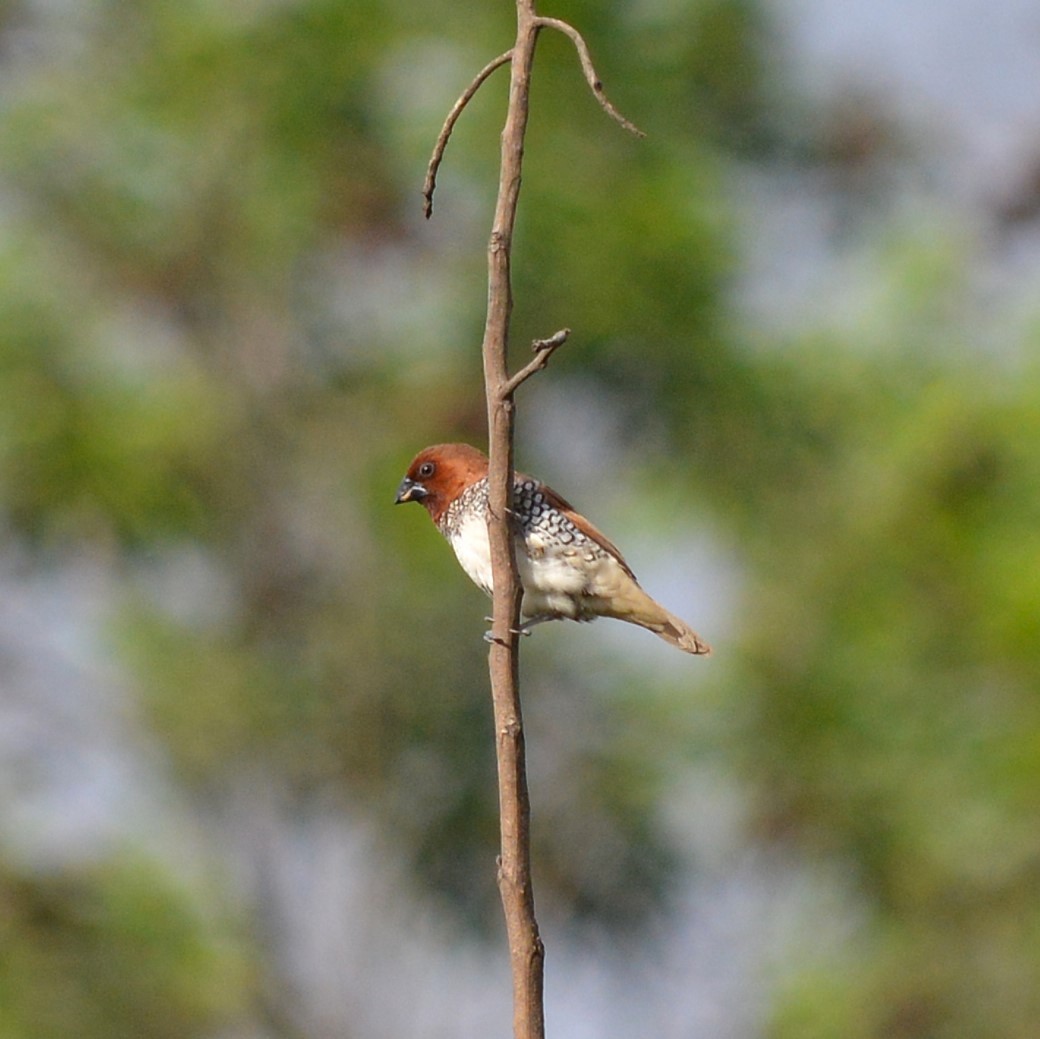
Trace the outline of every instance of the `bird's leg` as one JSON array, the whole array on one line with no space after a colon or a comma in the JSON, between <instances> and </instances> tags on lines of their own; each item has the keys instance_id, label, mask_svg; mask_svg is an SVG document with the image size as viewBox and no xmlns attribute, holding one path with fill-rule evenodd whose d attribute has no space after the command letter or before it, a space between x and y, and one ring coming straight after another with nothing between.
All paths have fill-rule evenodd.
<instances>
[{"instance_id":1,"label":"bird's leg","mask_svg":"<svg viewBox=\"0 0 1040 1039\"><path fill-rule=\"evenodd\" d=\"M517 631L518 634L527 635L531 635L531 629L536 625L558 619L555 614L540 614L532 617L522 623Z\"/></svg>"},{"instance_id":2,"label":"bird's leg","mask_svg":"<svg viewBox=\"0 0 1040 1039\"><path fill-rule=\"evenodd\" d=\"M518 628L510 629L511 634L523 636L529 636L533 627L542 623L558 619L556 615L552 614L542 614L530 618L519 626ZM498 641L490 630L485 632L483 637L486 642L491 643ZM486 622L491 623L493 618L489 617L485 617Z\"/></svg>"}]
</instances>

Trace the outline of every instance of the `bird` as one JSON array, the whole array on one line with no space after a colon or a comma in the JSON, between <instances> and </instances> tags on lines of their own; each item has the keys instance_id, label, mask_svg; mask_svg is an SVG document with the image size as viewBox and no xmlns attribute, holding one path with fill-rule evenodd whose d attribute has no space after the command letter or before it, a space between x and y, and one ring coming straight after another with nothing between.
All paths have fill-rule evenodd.
<instances>
[{"instance_id":1,"label":"bird","mask_svg":"<svg viewBox=\"0 0 1040 1039\"><path fill-rule=\"evenodd\" d=\"M605 616L641 626L692 656L710 654L710 646L688 625L649 596L642 588L617 547L567 501L540 480L515 471L511 509L517 565L523 592L519 633L528 634L534 626L550 620L567 619L583 622ZM463 442L429 445L415 456L398 488L394 504L417 502L424 506L440 533L448 540L464 572L490 596L493 586L488 527L488 459L481 451Z\"/></svg>"}]
</instances>

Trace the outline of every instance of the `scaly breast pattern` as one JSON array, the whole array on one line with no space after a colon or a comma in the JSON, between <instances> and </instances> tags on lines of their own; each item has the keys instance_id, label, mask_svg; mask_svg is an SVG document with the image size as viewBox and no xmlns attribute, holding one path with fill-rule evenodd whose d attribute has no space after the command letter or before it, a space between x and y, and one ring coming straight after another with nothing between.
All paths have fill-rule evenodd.
<instances>
[{"instance_id":1,"label":"scaly breast pattern","mask_svg":"<svg viewBox=\"0 0 1040 1039\"><path fill-rule=\"evenodd\" d=\"M517 532L517 564L524 591L523 616L560 616L584 621L602 613L602 599L609 598L618 582L626 578L622 567L604 547L588 536L562 512L551 504L537 481L518 479L514 487L514 510ZM489 595L492 588L490 553L487 530L487 485L485 479L473 485L448 508L440 524L442 532L452 545L459 562L469 577Z\"/></svg>"}]
</instances>

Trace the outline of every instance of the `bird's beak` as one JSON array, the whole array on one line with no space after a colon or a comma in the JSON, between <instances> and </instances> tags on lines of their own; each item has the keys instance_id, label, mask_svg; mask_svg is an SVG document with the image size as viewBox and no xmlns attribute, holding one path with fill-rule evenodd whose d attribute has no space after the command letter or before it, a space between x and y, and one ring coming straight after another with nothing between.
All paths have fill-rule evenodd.
<instances>
[{"instance_id":1,"label":"bird's beak","mask_svg":"<svg viewBox=\"0 0 1040 1039\"><path fill-rule=\"evenodd\" d=\"M427 489L421 484L412 480L408 476L402 480L393 503L398 504L414 501L420 501L428 495Z\"/></svg>"}]
</instances>

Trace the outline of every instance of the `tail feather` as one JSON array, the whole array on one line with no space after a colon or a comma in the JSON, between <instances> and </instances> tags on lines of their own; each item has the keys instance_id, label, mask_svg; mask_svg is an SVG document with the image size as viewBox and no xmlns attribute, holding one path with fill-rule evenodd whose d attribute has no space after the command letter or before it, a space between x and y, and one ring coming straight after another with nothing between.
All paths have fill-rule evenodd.
<instances>
[{"instance_id":1,"label":"tail feather","mask_svg":"<svg viewBox=\"0 0 1040 1039\"><path fill-rule=\"evenodd\" d=\"M667 610L648 595L633 581L623 595L614 600L613 608L608 614L623 620L642 626L677 648L693 655L709 655L712 648L684 621Z\"/></svg>"},{"instance_id":2,"label":"tail feather","mask_svg":"<svg viewBox=\"0 0 1040 1039\"><path fill-rule=\"evenodd\" d=\"M710 646L686 623L659 604L644 591L626 567L619 563L615 567L603 567L592 590L592 596L585 600L585 620L595 616L608 616L644 627L678 649L693 655L708 655L711 651Z\"/></svg>"},{"instance_id":3,"label":"tail feather","mask_svg":"<svg viewBox=\"0 0 1040 1039\"><path fill-rule=\"evenodd\" d=\"M647 623L637 621L667 642L688 653L695 655L708 655L712 652L710 645L682 620L666 611L662 611L665 615L664 620Z\"/></svg>"}]
</instances>

